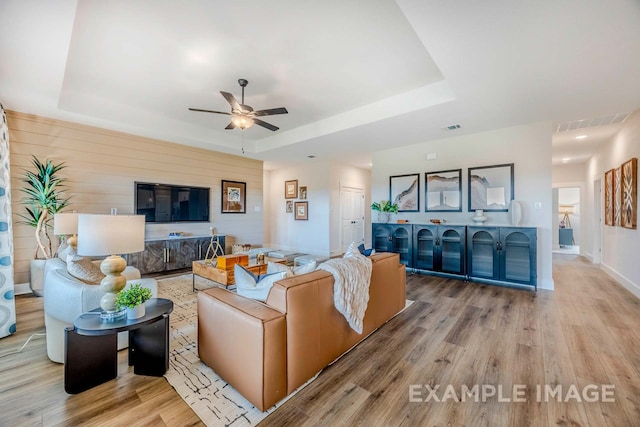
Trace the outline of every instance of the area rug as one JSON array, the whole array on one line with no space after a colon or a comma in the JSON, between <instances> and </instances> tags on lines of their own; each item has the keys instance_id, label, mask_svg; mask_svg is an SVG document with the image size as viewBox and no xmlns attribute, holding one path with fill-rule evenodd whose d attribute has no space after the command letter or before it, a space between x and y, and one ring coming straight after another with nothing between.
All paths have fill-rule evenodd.
<instances>
[{"instance_id":1,"label":"area rug","mask_svg":"<svg viewBox=\"0 0 640 427\"><path fill-rule=\"evenodd\" d=\"M170 316L170 365L165 377L183 399L207 426L254 426L303 388L317 378L317 374L287 397L265 412L261 412L199 359L197 352L197 293L192 292L192 274L182 275L158 280L158 296L172 300L174 304L174 309ZM216 286L214 282L196 276L196 290ZM412 301L408 301L403 311L411 305Z\"/></svg>"},{"instance_id":2,"label":"area rug","mask_svg":"<svg viewBox=\"0 0 640 427\"><path fill-rule=\"evenodd\" d=\"M170 316L170 365L165 377L183 399L207 426L254 426L286 401L292 394L264 413L257 409L231 386L222 379L210 368L199 360L197 350L197 294L192 291L192 274L158 280L158 296L172 300L174 304L174 309ZM200 289L215 286L214 283L196 276L196 288Z\"/></svg>"}]
</instances>

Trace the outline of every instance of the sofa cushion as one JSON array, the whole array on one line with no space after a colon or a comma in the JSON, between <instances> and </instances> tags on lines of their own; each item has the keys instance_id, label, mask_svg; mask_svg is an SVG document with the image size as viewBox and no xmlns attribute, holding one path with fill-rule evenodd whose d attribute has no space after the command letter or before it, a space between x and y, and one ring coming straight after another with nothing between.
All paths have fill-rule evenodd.
<instances>
[{"instance_id":1,"label":"sofa cushion","mask_svg":"<svg viewBox=\"0 0 640 427\"><path fill-rule=\"evenodd\" d=\"M95 265L90 259L77 255L69 254L66 259L68 273L75 278L87 284L94 285L99 285L101 281L105 276L100 270L99 266Z\"/></svg>"},{"instance_id":2,"label":"sofa cushion","mask_svg":"<svg viewBox=\"0 0 640 427\"><path fill-rule=\"evenodd\" d=\"M360 244L358 247L358 249L362 255L367 256L371 256L369 255L375 254L375 250L373 248L367 249L365 249L365 245L364 244Z\"/></svg>"},{"instance_id":3,"label":"sofa cushion","mask_svg":"<svg viewBox=\"0 0 640 427\"><path fill-rule=\"evenodd\" d=\"M291 277L304 274L311 272L315 270L317 265L316 261L312 261L312 262L298 266L294 267L290 267L283 264L279 263L268 262L267 270L267 274L275 273L280 272L285 272L287 277Z\"/></svg>"},{"instance_id":4,"label":"sofa cushion","mask_svg":"<svg viewBox=\"0 0 640 427\"><path fill-rule=\"evenodd\" d=\"M259 275L257 276L239 264L234 264L234 278L236 286L236 290L238 294L249 298L261 301L265 301L273 284L277 281L286 278L286 272L278 272L270 274Z\"/></svg>"}]
</instances>

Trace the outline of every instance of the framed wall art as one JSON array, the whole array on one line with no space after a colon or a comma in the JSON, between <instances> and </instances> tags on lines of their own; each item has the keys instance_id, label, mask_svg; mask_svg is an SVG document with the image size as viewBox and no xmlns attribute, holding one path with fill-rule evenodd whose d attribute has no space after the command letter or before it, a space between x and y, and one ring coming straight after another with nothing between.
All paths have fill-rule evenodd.
<instances>
[{"instance_id":1,"label":"framed wall art","mask_svg":"<svg viewBox=\"0 0 640 427\"><path fill-rule=\"evenodd\" d=\"M637 198L637 158L633 158L622 164L621 169L622 194L621 209L621 227L636 229L637 225L637 207L638 203Z\"/></svg>"},{"instance_id":2,"label":"framed wall art","mask_svg":"<svg viewBox=\"0 0 640 427\"><path fill-rule=\"evenodd\" d=\"M420 176L420 174L408 174L410 175L390 176L390 201L397 204L399 212L419 212Z\"/></svg>"},{"instance_id":3,"label":"framed wall art","mask_svg":"<svg viewBox=\"0 0 640 427\"><path fill-rule=\"evenodd\" d=\"M614 225L613 189L613 185L614 169L605 172L604 177L604 207L605 225Z\"/></svg>"},{"instance_id":4,"label":"framed wall art","mask_svg":"<svg viewBox=\"0 0 640 427\"><path fill-rule=\"evenodd\" d=\"M287 200L286 203L286 213L293 213L293 201L289 200Z\"/></svg>"},{"instance_id":5,"label":"framed wall art","mask_svg":"<svg viewBox=\"0 0 640 427\"><path fill-rule=\"evenodd\" d=\"M308 202L295 202L294 204L295 220L308 220Z\"/></svg>"},{"instance_id":6,"label":"framed wall art","mask_svg":"<svg viewBox=\"0 0 640 427\"><path fill-rule=\"evenodd\" d=\"M619 168L614 169L613 180L613 225L618 226L622 225L621 224L622 198L622 167L617 167Z\"/></svg>"},{"instance_id":7,"label":"framed wall art","mask_svg":"<svg viewBox=\"0 0 640 427\"><path fill-rule=\"evenodd\" d=\"M461 203L462 197L461 169L447 171L429 172L425 173L425 211L430 212L462 211L462 207Z\"/></svg>"},{"instance_id":8,"label":"framed wall art","mask_svg":"<svg viewBox=\"0 0 640 427\"><path fill-rule=\"evenodd\" d=\"M285 199L294 199L298 197L298 181L296 180L288 180L290 181L285 181Z\"/></svg>"},{"instance_id":9,"label":"framed wall art","mask_svg":"<svg viewBox=\"0 0 640 427\"><path fill-rule=\"evenodd\" d=\"M514 199L514 163L507 164L468 168L468 211L472 212L478 210L501 212L508 212L509 203Z\"/></svg>"},{"instance_id":10,"label":"framed wall art","mask_svg":"<svg viewBox=\"0 0 640 427\"><path fill-rule=\"evenodd\" d=\"M246 213L246 183L233 181L222 180L221 203L221 213Z\"/></svg>"},{"instance_id":11,"label":"framed wall art","mask_svg":"<svg viewBox=\"0 0 640 427\"><path fill-rule=\"evenodd\" d=\"M307 198L307 187L305 186L301 186L299 192L299 199L304 200L308 199Z\"/></svg>"}]
</instances>

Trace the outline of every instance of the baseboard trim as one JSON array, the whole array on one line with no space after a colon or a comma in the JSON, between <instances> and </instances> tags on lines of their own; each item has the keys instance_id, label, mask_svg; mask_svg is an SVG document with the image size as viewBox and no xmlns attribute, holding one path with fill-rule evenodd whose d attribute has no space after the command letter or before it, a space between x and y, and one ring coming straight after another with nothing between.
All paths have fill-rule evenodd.
<instances>
[{"instance_id":1,"label":"baseboard trim","mask_svg":"<svg viewBox=\"0 0 640 427\"><path fill-rule=\"evenodd\" d=\"M20 295L31 294L32 292L30 288L28 281L27 283L14 284L14 295Z\"/></svg>"},{"instance_id":2,"label":"baseboard trim","mask_svg":"<svg viewBox=\"0 0 640 427\"><path fill-rule=\"evenodd\" d=\"M640 298L640 286L634 283L607 265L601 262L600 267L601 271L602 270L619 283L636 297Z\"/></svg>"}]
</instances>

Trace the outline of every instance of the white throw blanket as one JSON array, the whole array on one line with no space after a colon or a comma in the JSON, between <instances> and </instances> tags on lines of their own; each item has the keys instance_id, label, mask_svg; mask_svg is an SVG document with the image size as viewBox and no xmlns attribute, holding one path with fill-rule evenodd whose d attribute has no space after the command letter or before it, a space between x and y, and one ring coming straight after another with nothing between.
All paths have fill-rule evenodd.
<instances>
[{"instance_id":1,"label":"white throw blanket","mask_svg":"<svg viewBox=\"0 0 640 427\"><path fill-rule=\"evenodd\" d=\"M318 269L324 270L332 274L334 278L334 304L336 308L345 318L353 330L361 334L363 329L363 320L369 300L369 288L372 269L372 263L370 259L358 253L352 255L344 258L337 258L328 260L319 265Z\"/></svg>"}]
</instances>

